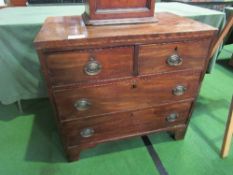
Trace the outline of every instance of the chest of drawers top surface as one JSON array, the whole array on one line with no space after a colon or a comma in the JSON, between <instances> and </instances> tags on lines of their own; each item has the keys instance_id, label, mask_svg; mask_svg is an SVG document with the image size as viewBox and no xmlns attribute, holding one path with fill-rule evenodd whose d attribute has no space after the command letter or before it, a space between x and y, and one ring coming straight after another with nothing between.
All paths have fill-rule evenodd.
<instances>
[{"instance_id":1,"label":"chest of drawers top surface","mask_svg":"<svg viewBox=\"0 0 233 175\"><path fill-rule=\"evenodd\" d=\"M51 17L46 20L42 28L38 34L35 40L35 44L38 49L43 48L55 48L64 47L64 45L74 47L78 46L81 47L85 47L105 45L122 45L138 43L159 42L165 42L172 41L184 39L190 39L210 37L217 31L217 29L199 22L169 13L157 13L156 16L158 22L146 24L115 25L95 26L85 26L82 17L78 16L56 17Z\"/></svg>"}]
</instances>

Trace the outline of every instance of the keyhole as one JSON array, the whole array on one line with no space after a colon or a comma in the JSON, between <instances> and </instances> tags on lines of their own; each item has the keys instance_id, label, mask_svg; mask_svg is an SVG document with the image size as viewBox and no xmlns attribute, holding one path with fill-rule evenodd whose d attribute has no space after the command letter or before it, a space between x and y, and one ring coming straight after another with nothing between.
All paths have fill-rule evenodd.
<instances>
[{"instance_id":1,"label":"keyhole","mask_svg":"<svg viewBox=\"0 0 233 175\"><path fill-rule=\"evenodd\" d=\"M135 82L134 80L131 86L132 90L133 89L137 88L136 80Z\"/></svg>"},{"instance_id":2,"label":"keyhole","mask_svg":"<svg viewBox=\"0 0 233 175\"><path fill-rule=\"evenodd\" d=\"M136 86L138 85L134 84L132 85L132 89L134 89L138 87Z\"/></svg>"}]
</instances>

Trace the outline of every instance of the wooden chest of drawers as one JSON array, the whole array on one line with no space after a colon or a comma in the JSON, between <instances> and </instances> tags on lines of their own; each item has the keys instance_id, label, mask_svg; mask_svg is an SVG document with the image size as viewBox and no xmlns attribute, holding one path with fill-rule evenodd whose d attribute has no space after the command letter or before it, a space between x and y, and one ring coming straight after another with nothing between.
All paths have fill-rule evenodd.
<instances>
[{"instance_id":1,"label":"wooden chest of drawers","mask_svg":"<svg viewBox=\"0 0 233 175\"><path fill-rule=\"evenodd\" d=\"M192 20L165 13L159 13L155 16L159 22L146 24L128 25L91 26L85 27L81 17L58 17L48 18L34 41L40 58L42 69L46 79L51 102L54 106L59 131L69 160L77 160L81 150L94 146L99 143L152 133L160 131L169 131L173 133L176 139L182 139L186 131L196 97L199 91L201 82L204 76L208 61L207 57L210 45L216 34L216 29Z\"/></svg>"}]
</instances>

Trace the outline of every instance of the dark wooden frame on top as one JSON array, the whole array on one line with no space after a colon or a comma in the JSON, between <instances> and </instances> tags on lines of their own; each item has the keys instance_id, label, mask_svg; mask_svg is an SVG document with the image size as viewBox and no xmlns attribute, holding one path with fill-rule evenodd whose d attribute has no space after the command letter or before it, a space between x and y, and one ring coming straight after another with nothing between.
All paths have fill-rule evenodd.
<instances>
[{"instance_id":1,"label":"dark wooden frame on top","mask_svg":"<svg viewBox=\"0 0 233 175\"><path fill-rule=\"evenodd\" d=\"M108 24L137 23L156 22L156 19L154 18L155 4L155 0L119 0L115 1L103 0L87 0L85 4L86 8L84 15L83 13L83 18L86 24L91 25L103 25Z\"/></svg>"}]
</instances>

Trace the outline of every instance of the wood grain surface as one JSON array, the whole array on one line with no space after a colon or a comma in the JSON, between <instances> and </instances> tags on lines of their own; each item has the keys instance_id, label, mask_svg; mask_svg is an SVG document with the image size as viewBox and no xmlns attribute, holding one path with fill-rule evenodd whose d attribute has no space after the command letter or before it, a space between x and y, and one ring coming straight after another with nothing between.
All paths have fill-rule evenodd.
<instances>
[{"instance_id":1,"label":"wood grain surface","mask_svg":"<svg viewBox=\"0 0 233 175\"><path fill-rule=\"evenodd\" d=\"M194 106L209 60L207 56L210 50L210 45L218 31L214 28L192 20L166 13L159 13L156 16L158 23L127 25L86 26L81 17L74 16L70 17L54 17L48 18L35 39L35 43L40 59L41 67L47 83L49 95L55 111L57 124L67 157L70 161L78 160L81 151L107 141L111 141L163 131L170 131L176 140L184 138ZM93 61L101 70L95 75L89 75L85 68ZM134 7L143 5L146 1L135 2ZM103 9L112 8L109 4L101 4ZM177 62L177 57L179 62L174 67L173 62ZM116 5L121 1L115 1Z\"/></svg>"}]
</instances>

